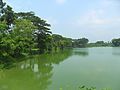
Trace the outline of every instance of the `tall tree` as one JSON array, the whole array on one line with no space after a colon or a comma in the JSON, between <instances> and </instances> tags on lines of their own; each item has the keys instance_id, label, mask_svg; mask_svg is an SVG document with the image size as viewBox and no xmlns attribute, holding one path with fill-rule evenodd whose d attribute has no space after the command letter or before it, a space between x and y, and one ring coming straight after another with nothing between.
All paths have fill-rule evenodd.
<instances>
[{"instance_id":1,"label":"tall tree","mask_svg":"<svg viewBox=\"0 0 120 90\"><path fill-rule=\"evenodd\" d=\"M6 30L7 26L6 23L2 22L0 22L0 56L5 56L6 52L8 49L9 48L5 48L9 46L5 44L5 41L8 41L6 39L7 37L6 32L7 28Z\"/></svg>"},{"instance_id":2,"label":"tall tree","mask_svg":"<svg viewBox=\"0 0 120 90\"><path fill-rule=\"evenodd\" d=\"M13 30L11 34L11 36L14 40L15 41L14 46L14 53L12 54L19 56L21 54L26 52L26 53L31 51L32 46L33 48L33 42L34 44L33 40L34 42L33 37L33 33L35 29L35 27L30 20L23 19L19 19L15 21L15 25Z\"/></svg>"},{"instance_id":3,"label":"tall tree","mask_svg":"<svg viewBox=\"0 0 120 90\"><path fill-rule=\"evenodd\" d=\"M4 10L3 15L2 15L0 20L3 21L5 21L8 26L8 29L10 29L11 25L14 23L15 17L14 11L12 10L12 6L11 8L8 4L6 8L4 8Z\"/></svg>"},{"instance_id":4,"label":"tall tree","mask_svg":"<svg viewBox=\"0 0 120 90\"><path fill-rule=\"evenodd\" d=\"M37 44L37 46L39 49L39 53L44 53L46 50L48 45L47 40L49 40L47 39L52 40L48 38L52 35L51 34L49 26L50 28L50 24L49 24L44 20L43 20L37 16L34 16L36 15L32 12L23 13L25 12L23 12L19 12L21 13L16 13L17 17L20 18L26 19L31 21L33 24L34 25L38 28L36 29L34 34L35 36L35 40Z\"/></svg>"},{"instance_id":5,"label":"tall tree","mask_svg":"<svg viewBox=\"0 0 120 90\"><path fill-rule=\"evenodd\" d=\"M4 6L7 4L2 1L4 0L0 0L0 17L4 12Z\"/></svg>"}]
</instances>

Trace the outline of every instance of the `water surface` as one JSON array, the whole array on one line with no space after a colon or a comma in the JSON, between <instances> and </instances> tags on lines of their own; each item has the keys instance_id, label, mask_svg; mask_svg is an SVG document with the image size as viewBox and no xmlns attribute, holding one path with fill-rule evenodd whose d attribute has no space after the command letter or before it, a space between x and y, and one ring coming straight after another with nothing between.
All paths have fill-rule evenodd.
<instances>
[{"instance_id":1,"label":"water surface","mask_svg":"<svg viewBox=\"0 0 120 90\"><path fill-rule=\"evenodd\" d=\"M68 90L78 90L78 86L84 85L89 87L93 86L99 88L97 89L104 88L110 88L113 90L120 90L120 85L119 87L120 81L120 77L119 79L120 73L120 48L116 48L108 47L104 48L102 47L100 48L76 48L71 51L72 50L66 50L68 51L61 52L54 54L43 55L31 57L22 62L16 64L16 66L11 68L7 69L0 70L0 90L61 90L59 89Z\"/></svg>"}]
</instances>

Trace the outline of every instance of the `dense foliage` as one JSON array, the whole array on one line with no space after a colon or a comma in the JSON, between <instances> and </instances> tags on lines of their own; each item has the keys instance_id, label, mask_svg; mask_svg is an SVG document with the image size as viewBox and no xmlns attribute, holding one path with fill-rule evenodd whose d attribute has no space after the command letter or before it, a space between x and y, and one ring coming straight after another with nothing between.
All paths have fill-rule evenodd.
<instances>
[{"instance_id":1,"label":"dense foliage","mask_svg":"<svg viewBox=\"0 0 120 90\"><path fill-rule=\"evenodd\" d=\"M113 46L119 47L120 45L120 38L116 39L112 39L112 42Z\"/></svg>"},{"instance_id":2,"label":"dense foliage","mask_svg":"<svg viewBox=\"0 0 120 90\"><path fill-rule=\"evenodd\" d=\"M45 53L49 53L54 51L56 52L60 50L62 50L66 47L71 47L72 45L72 40L69 38L62 37L61 35L53 34L52 33L50 29L50 26L52 25L49 24L44 20L37 16L36 16L34 12L19 12L17 13L12 10L12 7L11 7L5 3L1 0L0 1L0 57L17 57L23 55L34 54L32 53L36 52L39 54Z\"/></svg>"},{"instance_id":3,"label":"dense foliage","mask_svg":"<svg viewBox=\"0 0 120 90\"><path fill-rule=\"evenodd\" d=\"M73 40L73 47L78 47L78 48L82 47L86 47L89 41L87 38L80 38L82 39L77 39Z\"/></svg>"},{"instance_id":4,"label":"dense foliage","mask_svg":"<svg viewBox=\"0 0 120 90\"><path fill-rule=\"evenodd\" d=\"M80 48L98 46L111 46L111 43L107 43L103 41L98 41L95 43L87 43L90 41L86 38L74 39L64 37L60 35L54 34L52 34L52 32L50 28L51 26L52 25L48 24L46 20L39 18L41 17L36 16L34 12L17 12L19 13L14 12L12 8L1 0L0 1L0 58L3 57L17 57L22 55L35 54L35 53L40 54L44 53L57 52L61 50L64 50L64 48L69 48L73 47L76 48ZM120 39L113 39L112 42L113 46L120 46Z\"/></svg>"},{"instance_id":5,"label":"dense foliage","mask_svg":"<svg viewBox=\"0 0 120 90\"><path fill-rule=\"evenodd\" d=\"M94 42L96 43L90 43L89 42L88 47L108 47L112 46L112 43L110 42L98 41Z\"/></svg>"}]
</instances>

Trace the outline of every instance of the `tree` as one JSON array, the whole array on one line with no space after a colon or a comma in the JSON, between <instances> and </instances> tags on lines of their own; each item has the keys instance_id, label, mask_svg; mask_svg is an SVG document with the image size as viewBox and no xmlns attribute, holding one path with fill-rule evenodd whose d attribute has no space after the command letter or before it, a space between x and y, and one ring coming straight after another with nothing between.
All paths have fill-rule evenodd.
<instances>
[{"instance_id":1,"label":"tree","mask_svg":"<svg viewBox=\"0 0 120 90\"><path fill-rule=\"evenodd\" d=\"M7 37L7 28L6 30L7 26L5 23L6 22L0 22L0 56L6 56L8 54L6 52L10 49L6 48L8 47L7 40L6 41ZM6 43L5 44L5 42L6 42Z\"/></svg>"},{"instance_id":2,"label":"tree","mask_svg":"<svg viewBox=\"0 0 120 90\"><path fill-rule=\"evenodd\" d=\"M14 43L14 50L12 51L14 51L13 55L15 56L19 56L21 54L26 52L30 52L32 47L33 47L34 40L33 39L33 33L36 27L33 25L31 21L24 19L19 19L15 21L15 25L13 30L11 34L12 39L13 37Z\"/></svg>"},{"instance_id":3,"label":"tree","mask_svg":"<svg viewBox=\"0 0 120 90\"><path fill-rule=\"evenodd\" d=\"M60 47L62 43L61 40L62 40L62 36L60 35L54 34L52 35L53 41L53 45L55 52L56 52L59 47Z\"/></svg>"},{"instance_id":4,"label":"tree","mask_svg":"<svg viewBox=\"0 0 120 90\"><path fill-rule=\"evenodd\" d=\"M0 17L4 12L4 6L7 4L2 1L4 0L0 0Z\"/></svg>"},{"instance_id":5,"label":"tree","mask_svg":"<svg viewBox=\"0 0 120 90\"><path fill-rule=\"evenodd\" d=\"M4 8L4 11L2 17L1 15L0 21L5 21L8 26L8 29L10 29L9 31L11 31L11 29L10 28L13 23L14 23L15 17L14 11L12 10L12 6L11 8L8 4L6 8Z\"/></svg>"},{"instance_id":6,"label":"tree","mask_svg":"<svg viewBox=\"0 0 120 90\"><path fill-rule=\"evenodd\" d=\"M52 36L53 40L53 46L55 51L57 51L57 49L63 50L65 48L72 47L72 39L71 38L67 38L57 34L53 34Z\"/></svg>"},{"instance_id":7,"label":"tree","mask_svg":"<svg viewBox=\"0 0 120 90\"><path fill-rule=\"evenodd\" d=\"M120 46L120 38L116 39L112 39L112 42L113 46L117 46L116 47Z\"/></svg>"},{"instance_id":8,"label":"tree","mask_svg":"<svg viewBox=\"0 0 120 90\"><path fill-rule=\"evenodd\" d=\"M33 41L33 31L35 30L35 26L31 23L31 21L23 19L19 19L17 20L16 20L13 28L11 32L12 33L7 33L7 24L3 23L0 23L0 50L1 50L0 52L1 56L5 56L3 57L10 56L19 56L23 54L24 53L28 53L30 52L34 42Z\"/></svg>"},{"instance_id":9,"label":"tree","mask_svg":"<svg viewBox=\"0 0 120 90\"><path fill-rule=\"evenodd\" d=\"M82 39L77 39L73 40L73 47L86 47L89 41L87 38L80 38Z\"/></svg>"},{"instance_id":10,"label":"tree","mask_svg":"<svg viewBox=\"0 0 120 90\"><path fill-rule=\"evenodd\" d=\"M39 53L42 54L40 53L45 53L45 52L48 48L48 39L49 39L50 44L52 39L48 38L50 37L51 37L51 32L49 30L51 29L48 27L52 26L46 22L46 21L42 19L37 16L34 16L36 15L32 12L23 13L25 12L19 12L21 13L16 13L16 16L19 18L21 18L29 20L33 23L33 25L37 27L34 33L34 36L36 37L34 37L37 44L37 48L39 48Z\"/></svg>"}]
</instances>

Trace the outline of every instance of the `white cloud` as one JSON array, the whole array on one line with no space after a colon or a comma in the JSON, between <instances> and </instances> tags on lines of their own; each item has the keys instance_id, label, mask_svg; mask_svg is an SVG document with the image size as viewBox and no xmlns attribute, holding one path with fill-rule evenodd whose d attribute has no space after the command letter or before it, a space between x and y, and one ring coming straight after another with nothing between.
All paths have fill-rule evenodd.
<instances>
[{"instance_id":1,"label":"white cloud","mask_svg":"<svg viewBox=\"0 0 120 90\"><path fill-rule=\"evenodd\" d=\"M101 25L107 23L107 20L103 19L101 16L103 15L104 11L105 10L99 10L97 11L93 10L80 17L79 21L78 19L78 24L81 25Z\"/></svg>"},{"instance_id":2,"label":"white cloud","mask_svg":"<svg viewBox=\"0 0 120 90\"><path fill-rule=\"evenodd\" d=\"M103 0L102 4L103 6L104 7L108 7L114 5L116 3L112 2L115 0Z\"/></svg>"},{"instance_id":3,"label":"white cloud","mask_svg":"<svg viewBox=\"0 0 120 90\"><path fill-rule=\"evenodd\" d=\"M59 4L63 4L67 1L65 0L57 0L55 1Z\"/></svg>"},{"instance_id":4,"label":"white cloud","mask_svg":"<svg viewBox=\"0 0 120 90\"><path fill-rule=\"evenodd\" d=\"M105 11L101 9L99 10L93 10L87 13L80 17L77 21L78 26L80 26L85 27L83 26L90 27L99 27L103 26L102 27L106 26L110 26L113 25L111 26L115 25L114 26L119 24L120 22L120 17L114 18L116 17L112 17L106 18L108 17L104 15Z\"/></svg>"}]
</instances>

